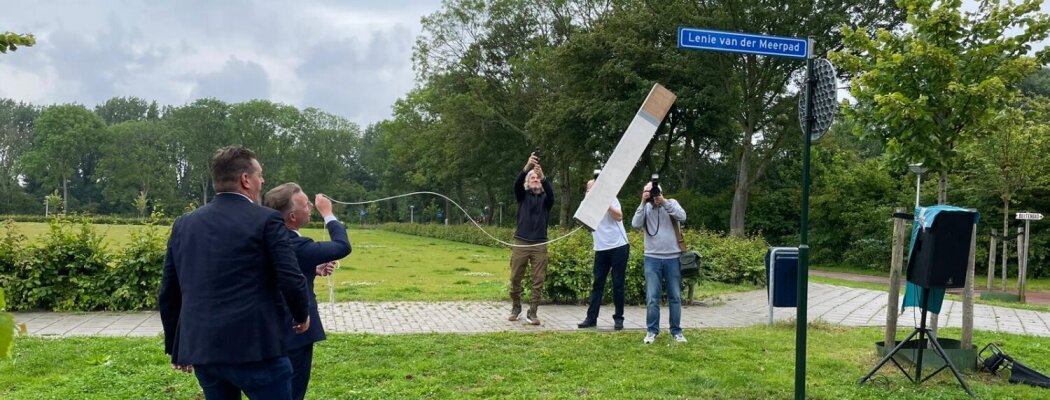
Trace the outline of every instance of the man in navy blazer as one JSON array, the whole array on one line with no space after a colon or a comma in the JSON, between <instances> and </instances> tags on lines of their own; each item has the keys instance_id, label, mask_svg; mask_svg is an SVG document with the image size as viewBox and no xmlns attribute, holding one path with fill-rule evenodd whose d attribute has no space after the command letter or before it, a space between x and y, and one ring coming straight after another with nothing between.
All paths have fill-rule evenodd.
<instances>
[{"instance_id":1,"label":"man in navy blazer","mask_svg":"<svg viewBox=\"0 0 1050 400\"><path fill-rule=\"evenodd\" d=\"M290 182L277 186L266 193L264 203L268 207L278 211L283 215L285 225L292 233L292 243L301 271L307 280L311 325L304 335L290 333L285 336L293 371L292 384L292 399L300 400L305 398L312 367L313 344L325 339L325 335L319 314L316 296L313 290L315 277L319 275L326 276L332 274L334 262L350 254L351 248L345 227L334 217L331 201L321 194L315 194L316 208L323 218L331 241L317 242L300 234L299 230L311 220L311 204L299 185Z\"/></svg>"},{"instance_id":2,"label":"man in navy blazer","mask_svg":"<svg viewBox=\"0 0 1050 400\"><path fill-rule=\"evenodd\" d=\"M290 399L292 370L286 351L286 335L291 332L306 332L310 326L308 293L305 278L299 269L289 235L280 213L257 204L263 183L262 168L252 151L239 147L226 147L218 151L212 161L212 174L217 195L209 204L176 219L168 243L159 296L159 306L164 330L165 352L170 355L173 367L185 372L194 372L207 399L239 399L242 391L251 399ZM295 322L285 322L287 312Z\"/></svg>"}]
</instances>

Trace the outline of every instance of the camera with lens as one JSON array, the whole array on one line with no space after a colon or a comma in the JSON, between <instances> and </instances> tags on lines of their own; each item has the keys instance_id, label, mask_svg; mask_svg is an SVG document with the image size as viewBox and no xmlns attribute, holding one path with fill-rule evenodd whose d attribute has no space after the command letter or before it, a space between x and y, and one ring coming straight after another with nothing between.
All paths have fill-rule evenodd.
<instances>
[{"instance_id":1,"label":"camera with lens","mask_svg":"<svg viewBox=\"0 0 1050 400\"><path fill-rule=\"evenodd\" d=\"M658 185L659 179L659 174L653 174L651 179L652 185L650 191L650 195L646 202L653 202L656 197L661 196L661 192Z\"/></svg>"}]
</instances>

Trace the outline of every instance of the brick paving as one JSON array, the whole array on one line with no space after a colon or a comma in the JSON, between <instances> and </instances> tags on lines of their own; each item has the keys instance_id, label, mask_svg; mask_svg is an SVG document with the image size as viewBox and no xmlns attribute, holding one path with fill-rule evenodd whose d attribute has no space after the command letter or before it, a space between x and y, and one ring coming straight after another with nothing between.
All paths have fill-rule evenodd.
<instances>
[{"instance_id":1,"label":"brick paving","mask_svg":"<svg viewBox=\"0 0 1050 400\"><path fill-rule=\"evenodd\" d=\"M573 331L585 315L586 307L574 305L543 305L539 309L540 326L508 321L510 305L506 302L346 302L335 304L334 311L327 302L319 306L327 332L390 334L423 333L456 333L556 331ZM25 324L29 335L50 337L73 336L157 336L162 330L159 314L155 311L120 313L107 312L87 313L15 313L16 323ZM847 326L884 326L887 292L811 283L809 291L809 319ZM682 325L685 329L748 326L769 322L765 290L728 295L710 304L682 306ZM981 305L974 305L974 325L977 330L1006 332L1050 337L1050 313ZM960 327L962 318L962 303L946 300L941 317L942 326ZM645 329L645 307L630 306L625 309L625 329L641 331ZM612 305L604 305L597 324L599 330L612 330ZM774 314L777 321L794 320L794 308L777 308ZM899 317L899 325L903 327L917 323L910 308ZM667 306L661 308L661 330L667 332Z\"/></svg>"}]
</instances>

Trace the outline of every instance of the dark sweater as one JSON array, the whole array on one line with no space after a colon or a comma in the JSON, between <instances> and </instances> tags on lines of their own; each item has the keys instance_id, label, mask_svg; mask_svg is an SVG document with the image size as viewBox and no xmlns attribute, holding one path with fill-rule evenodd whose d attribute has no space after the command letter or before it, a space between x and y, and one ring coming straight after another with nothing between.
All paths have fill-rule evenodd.
<instances>
[{"instance_id":1,"label":"dark sweater","mask_svg":"<svg viewBox=\"0 0 1050 400\"><path fill-rule=\"evenodd\" d=\"M515 233L515 238L536 242L547 241L547 223L550 211L554 202L554 196L552 188L546 179L541 181L543 192L535 195L531 190L525 190L524 185L527 173L523 171L518 176L514 183L514 190L518 206L517 227Z\"/></svg>"}]
</instances>

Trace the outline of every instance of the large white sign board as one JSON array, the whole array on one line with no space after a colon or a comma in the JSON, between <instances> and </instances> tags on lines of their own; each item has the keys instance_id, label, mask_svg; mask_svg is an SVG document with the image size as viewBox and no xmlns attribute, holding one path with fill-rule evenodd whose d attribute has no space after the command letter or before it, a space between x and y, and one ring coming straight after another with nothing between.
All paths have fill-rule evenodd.
<instances>
[{"instance_id":1,"label":"large white sign board","mask_svg":"<svg viewBox=\"0 0 1050 400\"><path fill-rule=\"evenodd\" d=\"M605 215L609 206L620 190L672 105L676 99L675 95L659 84L655 84L617 145L591 190L584 198L574 215L575 219L591 230L595 230Z\"/></svg>"}]
</instances>

